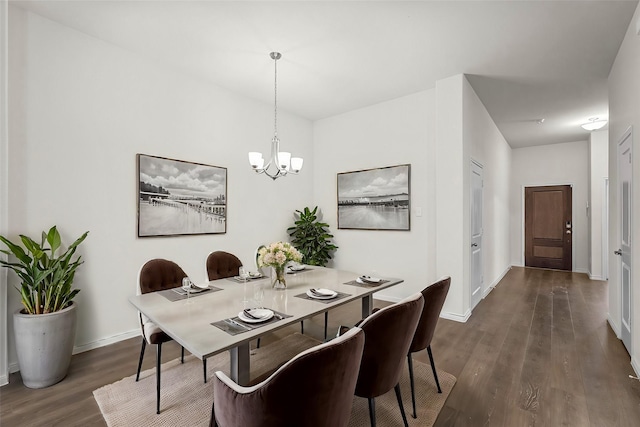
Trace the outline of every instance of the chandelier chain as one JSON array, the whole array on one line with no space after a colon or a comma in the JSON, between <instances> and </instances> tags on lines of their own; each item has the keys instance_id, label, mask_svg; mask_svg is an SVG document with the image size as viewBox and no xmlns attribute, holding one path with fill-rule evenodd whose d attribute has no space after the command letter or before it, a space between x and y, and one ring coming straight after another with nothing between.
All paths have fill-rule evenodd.
<instances>
[{"instance_id":1,"label":"chandelier chain","mask_svg":"<svg viewBox=\"0 0 640 427\"><path fill-rule=\"evenodd\" d=\"M278 137L277 136L277 62L278 58L274 58L274 136Z\"/></svg>"}]
</instances>

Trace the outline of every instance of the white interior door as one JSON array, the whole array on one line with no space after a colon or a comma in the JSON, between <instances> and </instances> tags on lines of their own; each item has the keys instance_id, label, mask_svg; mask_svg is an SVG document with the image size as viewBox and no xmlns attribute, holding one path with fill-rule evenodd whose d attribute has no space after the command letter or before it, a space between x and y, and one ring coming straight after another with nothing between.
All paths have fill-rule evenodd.
<instances>
[{"instance_id":1,"label":"white interior door","mask_svg":"<svg viewBox=\"0 0 640 427\"><path fill-rule=\"evenodd\" d=\"M633 296L631 260L632 238L632 137L631 128L623 135L618 145L618 200L620 216L620 247L615 253L620 256L621 261L620 265L621 313L621 338L630 355L632 350L632 339L631 329L633 314L632 296Z\"/></svg>"},{"instance_id":2,"label":"white interior door","mask_svg":"<svg viewBox=\"0 0 640 427\"><path fill-rule=\"evenodd\" d=\"M473 161L471 163L470 197L471 223L471 228L470 267L470 273L471 295L470 302L472 310L477 305L482 298L483 293L482 244L483 229L482 222L483 198L483 169L481 165Z\"/></svg>"}]
</instances>

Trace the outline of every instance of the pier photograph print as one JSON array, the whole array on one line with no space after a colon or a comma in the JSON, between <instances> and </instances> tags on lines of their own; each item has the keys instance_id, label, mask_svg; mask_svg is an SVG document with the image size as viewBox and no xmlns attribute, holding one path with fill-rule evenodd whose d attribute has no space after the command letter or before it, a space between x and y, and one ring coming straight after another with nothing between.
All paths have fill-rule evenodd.
<instances>
[{"instance_id":1,"label":"pier photograph print","mask_svg":"<svg viewBox=\"0 0 640 427\"><path fill-rule=\"evenodd\" d=\"M145 237L226 233L227 184L227 168L165 158L137 153L138 177L138 237Z\"/></svg>"},{"instance_id":2,"label":"pier photograph print","mask_svg":"<svg viewBox=\"0 0 640 427\"><path fill-rule=\"evenodd\" d=\"M338 229L396 230L410 230L410 164L400 165L359 171L338 173L337 178L338 208Z\"/></svg>"}]
</instances>

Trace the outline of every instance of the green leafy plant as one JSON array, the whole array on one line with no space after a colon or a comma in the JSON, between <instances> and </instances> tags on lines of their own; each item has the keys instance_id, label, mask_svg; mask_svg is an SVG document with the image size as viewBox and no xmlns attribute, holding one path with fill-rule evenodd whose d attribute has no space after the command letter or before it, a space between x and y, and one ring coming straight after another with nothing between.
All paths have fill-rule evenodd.
<instances>
[{"instance_id":1,"label":"green leafy plant","mask_svg":"<svg viewBox=\"0 0 640 427\"><path fill-rule=\"evenodd\" d=\"M88 236L87 231L68 247L66 251L57 256L56 253L61 246L61 237L55 225L47 232L42 232L40 244L27 236L19 235L24 249L18 244L13 243L5 237L0 235L0 240L10 250L0 250L4 254L16 256L17 262L0 260L0 265L14 271L19 277L21 281L21 288L16 288L20 293L25 312L29 314L43 314L55 312L66 308L80 290L71 288L76 270L83 263L80 256L72 260L78 246Z\"/></svg>"},{"instance_id":2,"label":"green leafy plant","mask_svg":"<svg viewBox=\"0 0 640 427\"><path fill-rule=\"evenodd\" d=\"M303 255L303 262L310 265L325 266L332 257L332 253L339 248L330 241L333 236L328 230L329 225L318 220L317 213L318 207L316 206L312 211L307 206L301 211L296 209L295 213L297 219L294 226L286 229L291 238L292 245L298 249Z\"/></svg>"}]
</instances>

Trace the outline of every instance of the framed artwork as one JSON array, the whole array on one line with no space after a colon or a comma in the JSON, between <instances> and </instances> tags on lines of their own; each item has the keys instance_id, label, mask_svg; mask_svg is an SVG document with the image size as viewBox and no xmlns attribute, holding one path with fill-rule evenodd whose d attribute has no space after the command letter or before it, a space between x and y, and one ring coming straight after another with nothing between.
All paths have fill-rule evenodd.
<instances>
[{"instance_id":1,"label":"framed artwork","mask_svg":"<svg viewBox=\"0 0 640 427\"><path fill-rule=\"evenodd\" d=\"M137 154L138 186L138 237L172 236L226 233L227 203L227 168L141 154Z\"/></svg>"},{"instance_id":2,"label":"framed artwork","mask_svg":"<svg viewBox=\"0 0 640 427\"><path fill-rule=\"evenodd\" d=\"M338 213L338 229L395 230L410 231L410 164L392 166L358 171L338 173L337 178Z\"/></svg>"}]
</instances>

